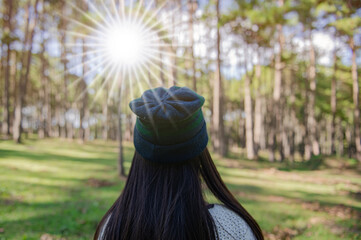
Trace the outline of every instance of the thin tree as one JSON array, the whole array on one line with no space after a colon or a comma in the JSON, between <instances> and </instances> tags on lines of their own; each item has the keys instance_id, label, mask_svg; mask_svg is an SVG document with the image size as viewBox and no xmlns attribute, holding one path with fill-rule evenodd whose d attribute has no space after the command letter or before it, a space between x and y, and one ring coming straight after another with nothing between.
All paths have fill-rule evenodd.
<instances>
[{"instance_id":1,"label":"thin tree","mask_svg":"<svg viewBox=\"0 0 361 240\"><path fill-rule=\"evenodd\" d=\"M353 91L353 101L354 105L353 114L354 132L356 149L356 157L361 163L361 144L360 123L360 118L359 97L359 90L358 75L357 71L356 54L357 47L355 45L354 38L355 37L351 36L349 41L349 45L352 51L352 65L351 69L352 73Z\"/></svg>"},{"instance_id":2,"label":"thin tree","mask_svg":"<svg viewBox=\"0 0 361 240\"><path fill-rule=\"evenodd\" d=\"M191 60L192 78L192 86L194 91L197 91L196 76L196 63L194 55L194 19L193 21L195 11L197 6L197 2L193 0L188 0L188 11L189 19L188 26L189 32L190 46L189 48Z\"/></svg>"},{"instance_id":3,"label":"thin tree","mask_svg":"<svg viewBox=\"0 0 361 240\"><path fill-rule=\"evenodd\" d=\"M217 21L216 34L216 50L217 52L216 67L213 90L213 103L212 130L213 134L212 135L213 147L216 153L221 154L219 155L226 156L226 146L224 140L224 133L223 110L223 94L221 72L221 51L220 47L221 43L220 28L220 1L218 0L216 2L216 17Z\"/></svg>"},{"instance_id":4,"label":"thin tree","mask_svg":"<svg viewBox=\"0 0 361 240\"><path fill-rule=\"evenodd\" d=\"M5 82L4 91L4 103L3 118L4 120L2 124L2 132L9 136L10 134L10 70L11 66L10 62L12 38L13 26L12 22L13 20L13 2L15 1L9 0L5 0L4 16L7 17L3 17L4 21L3 37L2 42L5 43L7 51L6 57L4 78Z\"/></svg>"},{"instance_id":5,"label":"thin tree","mask_svg":"<svg viewBox=\"0 0 361 240\"><path fill-rule=\"evenodd\" d=\"M13 137L16 142L19 143L21 142L21 135L23 130L22 127L22 109L25 105L25 101L26 93L29 77L31 60L32 56L33 40L35 32L35 28L38 18L38 6L39 0L35 0L33 7L34 11L34 16L32 19L30 16L30 11L31 5L29 0L26 10L26 15L27 17L25 31L25 36L23 50L22 67L20 73L18 92L16 99L14 124Z\"/></svg>"},{"instance_id":6,"label":"thin tree","mask_svg":"<svg viewBox=\"0 0 361 240\"><path fill-rule=\"evenodd\" d=\"M252 112L253 106L252 108L251 86L251 82L254 76L255 71L252 70L252 72L248 74L248 68L247 68L249 61L250 63L249 59L253 59L250 57L249 50L249 46L245 44L244 55L245 76L244 79L244 106L246 117L246 144L247 158L250 159L254 159L255 157L254 145L253 130L253 117Z\"/></svg>"},{"instance_id":7,"label":"thin tree","mask_svg":"<svg viewBox=\"0 0 361 240\"><path fill-rule=\"evenodd\" d=\"M335 154L336 152L335 142L336 124L336 119L337 99L337 94L336 96L337 90L337 79L336 75L337 71L337 49L335 45L333 53L333 73L331 85L331 96L330 101L332 118L331 123L331 154Z\"/></svg>"},{"instance_id":8,"label":"thin tree","mask_svg":"<svg viewBox=\"0 0 361 240\"><path fill-rule=\"evenodd\" d=\"M117 140L119 145L118 160L118 172L119 176L123 177L127 176L125 175L124 164L123 148L122 141L123 140L122 133L122 106L121 108L122 103L122 99L123 83L124 80L122 75L122 79L120 79L119 90L118 100L117 103L117 118L118 122L117 127Z\"/></svg>"},{"instance_id":9,"label":"thin tree","mask_svg":"<svg viewBox=\"0 0 361 240\"><path fill-rule=\"evenodd\" d=\"M39 119L40 125L38 129L38 134L39 138L50 137L51 115L51 109L49 95L50 86L49 85L49 78L47 74L46 74L48 66L48 61L46 58L46 47L47 39L45 38L45 34L46 28L45 30L46 20L45 16L46 10L45 1L43 0L41 1L42 9L42 13L40 17L41 27L41 40L42 38L41 45L40 57L41 63L41 88L39 93L40 95L41 103L40 114Z\"/></svg>"}]
</instances>

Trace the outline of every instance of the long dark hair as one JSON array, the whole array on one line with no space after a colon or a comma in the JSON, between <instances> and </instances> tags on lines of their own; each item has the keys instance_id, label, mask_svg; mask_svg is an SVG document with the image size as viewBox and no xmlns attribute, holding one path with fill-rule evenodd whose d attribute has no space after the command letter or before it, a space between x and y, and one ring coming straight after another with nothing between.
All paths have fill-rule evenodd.
<instances>
[{"instance_id":1,"label":"long dark hair","mask_svg":"<svg viewBox=\"0 0 361 240\"><path fill-rule=\"evenodd\" d=\"M229 191L220 176L206 147L200 155L181 164L161 164L148 161L135 152L127 181L122 193L103 217L96 230L94 240L102 239L111 240L141 240L145 239L154 240L215 240L219 238L215 229L213 220L209 212L203 196L200 175L211 192L227 207L243 218L248 224L258 240L263 239L262 231L257 223L253 218L242 206ZM102 229L104 233L100 237Z\"/></svg>"}]
</instances>

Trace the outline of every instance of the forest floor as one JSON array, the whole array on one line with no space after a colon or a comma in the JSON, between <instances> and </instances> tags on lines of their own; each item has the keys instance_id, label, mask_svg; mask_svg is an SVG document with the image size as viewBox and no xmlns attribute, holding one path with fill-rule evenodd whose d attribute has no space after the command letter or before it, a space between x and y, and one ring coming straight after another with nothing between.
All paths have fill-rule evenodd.
<instances>
[{"instance_id":1,"label":"forest floor","mask_svg":"<svg viewBox=\"0 0 361 240\"><path fill-rule=\"evenodd\" d=\"M10 141L0 140L0 240L9 239L39 239L44 240L67 239L91 239L98 222L117 197L125 182L117 177L117 143L97 141L84 144L74 141L53 139L51 140L26 140L24 144L18 145ZM232 192L261 225L267 239L361 239L361 175L360 166L352 159L332 157L318 157L307 163L296 163L292 165L285 163L270 163L264 160L256 161L244 160L235 154L228 158L215 158L217 166L223 178ZM132 143L125 143L125 168L129 169L133 151ZM215 202L214 198L207 193L208 202Z\"/></svg>"}]
</instances>

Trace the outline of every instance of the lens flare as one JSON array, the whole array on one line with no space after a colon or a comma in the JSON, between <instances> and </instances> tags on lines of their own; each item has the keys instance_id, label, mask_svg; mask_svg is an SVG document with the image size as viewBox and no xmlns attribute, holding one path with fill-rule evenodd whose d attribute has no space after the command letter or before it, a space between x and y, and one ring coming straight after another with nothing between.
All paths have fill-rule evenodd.
<instances>
[{"instance_id":1,"label":"lens flare","mask_svg":"<svg viewBox=\"0 0 361 240\"><path fill-rule=\"evenodd\" d=\"M142 31L140 26L136 24L129 22L123 22L119 24L112 26L104 32L104 39L101 39L101 42L104 43L104 49L106 53L109 57L112 62L117 65L130 65L139 64L145 62L146 58L144 54L147 50L147 45L145 35Z\"/></svg>"},{"instance_id":2,"label":"lens flare","mask_svg":"<svg viewBox=\"0 0 361 240\"><path fill-rule=\"evenodd\" d=\"M187 59L184 55L178 55L176 49L190 47L181 43L181 38L174 40L179 34L179 30L182 29L183 19L175 21L174 17L177 11L181 11L182 5L177 6L163 15L166 4L175 4L165 1L155 8L154 0L136 3L132 0L128 1L118 0L101 1L97 4L91 1L86 1L89 7L88 11L81 10L73 1L65 0L77 14L70 17L61 14L60 16L73 24L83 31L71 30L66 30L67 34L74 36L71 41L66 44L68 51L75 53L70 61L78 63L66 72L82 72L78 79L72 82L65 91L83 81L87 82L87 87L74 101L81 99L91 89L95 87L96 93L91 105L95 104L98 97L102 95L102 90L106 89L108 99L115 97L115 92L121 95L127 80L130 94L133 100L133 85L136 85L142 93L144 88L153 88L157 86L164 86L167 82L175 85L177 81L170 72L176 70L184 74L185 70L175 64L177 62L176 58ZM82 39L81 41L75 39Z\"/></svg>"}]
</instances>

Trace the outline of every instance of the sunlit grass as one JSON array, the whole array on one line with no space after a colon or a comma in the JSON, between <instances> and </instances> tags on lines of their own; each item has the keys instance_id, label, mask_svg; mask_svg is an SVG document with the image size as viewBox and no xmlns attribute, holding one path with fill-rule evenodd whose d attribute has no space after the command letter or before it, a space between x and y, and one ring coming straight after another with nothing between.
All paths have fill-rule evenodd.
<instances>
[{"instance_id":1,"label":"sunlit grass","mask_svg":"<svg viewBox=\"0 0 361 240\"><path fill-rule=\"evenodd\" d=\"M0 239L38 239L44 234L49 234L55 239L62 237L66 239L91 239L97 223L119 194L125 182L117 177L117 143L98 141L83 144L71 140L53 140L28 140L22 145L17 145L10 141L0 141L0 227L4 232L0 234ZM274 164L237 159L236 155L230 159L215 158L217 166L228 186L237 198L257 220L265 232L279 237L287 231L293 233L294 239L357 239L360 235L361 224L357 216L347 214L348 211L360 214L361 204L357 194L361 192L361 177L356 169L348 168L342 171L336 168L321 167L312 171L286 169L285 164L278 163ZM128 171L133 151L132 143L125 143L124 155L126 171ZM206 192L208 202L214 202L215 198ZM103 185L97 186L97 181L103 181ZM342 158L338 161L348 161Z\"/></svg>"}]
</instances>

